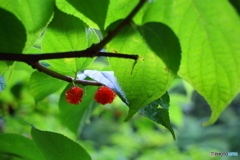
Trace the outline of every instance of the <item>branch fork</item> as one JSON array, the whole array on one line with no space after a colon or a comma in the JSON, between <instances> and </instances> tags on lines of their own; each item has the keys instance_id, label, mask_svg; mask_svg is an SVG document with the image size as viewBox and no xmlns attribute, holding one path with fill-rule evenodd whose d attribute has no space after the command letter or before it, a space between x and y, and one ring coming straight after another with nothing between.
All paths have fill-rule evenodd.
<instances>
[{"instance_id":1,"label":"branch fork","mask_svg":"<svg viewBox=\"0 0 240 160\"><path fill-rule=\"evenodd\" d=\"M131 59L135 60L135 64L139 57L138 55L132 55L116 53L104 52L100 52L101 49L110 41L127 25L131 23L132 19L135 15L142 7L147 0L140 0L136 7L132 10L130 14L118 25L115 29L108 33L108 34L100 43L92 45L91 47L85 50L80 51L64 52L58 53L36 54L24 54L4 53L0 53L0 60L11 61L17 61L24 62L30 65L35 69L48 75L68 82L72 82L84 85L88 85L101 86L102 84L98 82L94 81L82 80L74 80L74 78L61 74L41 65L39 62L41 60L57 59L66 58L72 58L87 57L92 58L96 56L102 56L111 57L124 58Z\"/></svg>"}]
</instances>

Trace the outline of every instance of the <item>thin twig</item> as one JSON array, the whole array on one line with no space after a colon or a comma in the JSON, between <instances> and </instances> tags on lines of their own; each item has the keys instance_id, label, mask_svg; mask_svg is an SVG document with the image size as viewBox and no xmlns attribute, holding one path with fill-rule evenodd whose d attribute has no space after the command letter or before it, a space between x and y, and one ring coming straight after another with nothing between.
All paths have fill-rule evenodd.
<instances>
[{"instance_id":1,"label":"thin twig","mask_svg":"<svg viewBox=\"0 0 240 160\"><path fill-rule=\"evenodd\" d=\"M67 76L61 74L50 69L43 66L38 62L32 62L28 65L30 65L35 69L36 69L40 72L42 72L55 78L60 79L67 82L73 82L74 80L74 83L85 85L99 86L103 85L102 84L96 81L80 80L79 79L75 80L74 79L74 78Z\"/></svg>"}]
</instances>

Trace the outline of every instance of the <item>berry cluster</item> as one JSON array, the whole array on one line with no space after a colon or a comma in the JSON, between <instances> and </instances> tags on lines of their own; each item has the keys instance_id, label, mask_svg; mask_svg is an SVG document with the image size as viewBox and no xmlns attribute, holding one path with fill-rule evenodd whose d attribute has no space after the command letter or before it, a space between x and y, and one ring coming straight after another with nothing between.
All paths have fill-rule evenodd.
<instances>
[{"instance_id":1,"label":"berry cluster","mask_svg":"<svg viewBox=\"0 0 240 160\"><path fill-rule=\"evenodd\" d=\"M104 105L108 103L112 103L115 97L116 97L116 93L109 88L105 86L101 87L100 87L95 94L94 99L95 101ZM77 105L81 102L82 102L83 93L83 89L82 89L77 86L75 86L69 89L69 90L65 92L66 98L66 99L70 104L74 104Z\"/></svg>"},{"instance_id":2,"label":"berry cluster","mask_svg":"<svg viewBox=\"0 0 240 160\"><path fill-rule=\"evenodd\" d=\"M66 98L66 99L70 104L74 104L77 105L81 102L82 102L83 91L84 90L78 87L79 86L75 86L69 89L69 90L65 92Z\"/></svg>"},{"instance_id":3,"label":"berry cluster","mask_svg":"<svg viewBox=\"0 0 240 160\"><path fill-rule=\"evenodd\" d=\"M100 87L95 94L94 98L96 102L100 103L104 105L108 103L112 103L114 99L116 96L115 92L114 92L109 88L105 86L101 87Z\"/></svg>"}]
</instances>

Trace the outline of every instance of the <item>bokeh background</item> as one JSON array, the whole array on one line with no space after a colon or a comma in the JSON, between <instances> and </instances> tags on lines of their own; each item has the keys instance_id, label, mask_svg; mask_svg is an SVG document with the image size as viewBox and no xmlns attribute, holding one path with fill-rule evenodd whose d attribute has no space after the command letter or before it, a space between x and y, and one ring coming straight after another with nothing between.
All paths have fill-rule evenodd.
<instances>
[{"instance_id":1,"label":"bokeh background","mask_svg":"<svg viewBox=\"0 0 240 160\"><path fill-rule=\"evenodd\" d=\"M240 118L240 95L237 96L222 114L218 120L214 125L204 127L200 126L203 122L207 121L211 113L209 106L203 98L188 84L177 77L168 91L170 96L170 119L177 138L175 142L169 131L160 125L148 119L140 114L136 114L129 122L123 122L128 112L128 107L118 98L111 104L104 105L99 105L94 111L84 127L80 135L76 135L60 123L58 104L60 95L64 88L59 88L59 91L51 95L39 102L35 102L29 90L28 85L31 74L34 70L25 64L19 62L6 72L5 77L7 85L4 91L0 93L0 133L16 133L31 138L30 133L30 126L27 122L42 130L46 130L61 133L81 144L90 154L94 160L141 160L156 159L187 160L211 159L233 160L240 157L233 157L219 156L211 157L210 152L240 152L239 122ZM110 69L106 58L99 58L87 68L92 69L105 70Z\"/></svg>"}]
</instances>

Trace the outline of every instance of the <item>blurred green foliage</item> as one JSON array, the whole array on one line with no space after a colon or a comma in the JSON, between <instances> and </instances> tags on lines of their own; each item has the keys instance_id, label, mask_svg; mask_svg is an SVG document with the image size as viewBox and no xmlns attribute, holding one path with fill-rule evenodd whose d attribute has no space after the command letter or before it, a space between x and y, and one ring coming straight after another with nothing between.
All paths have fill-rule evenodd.
<instances>
[{"instance_id":1,"label":"blurred green foliage","mask_svg":"<svg viewBox=\"0 0 240 160\"><path fill-rule=\"evenodd\" d=\"M59 114L58 103L62 89L55 93L47 97L42 101L35 103L32 96L29 92L28 86L29 74L24 74L34 70L22 63L16 63L14 67L5 74L5 79L8 81L6 89L0 95L0 116L1 114L0 124L1 132L6 133L16 133L30 138L30 126L23 121L25 121L31 124L42 130L47 130L61 133L74 140L78 139L78 141L89 153L94 160L138 160L157 159L161 158L174 160L185 159L233 159L237 157L210 157L210 151L221 152L240 152L239 123L240 111L237 107L240 105L239 96L235 99L221 116L215 125L205 127L201 127L201 123L206 120L209 115L209 107L203 98L187 84L180 79L176 79L169 90L171 99L170 106L170 118L175 131L177 140L173 141L171 135L166 129L152 121L149 120L139 114L135 115L128 123L123 122L127 114L128 109L118 97L113 103L104 106L100 105L96 108L91 117L87 122L79 136L77 136L60 123ZM88 68L106 66L106 62L100 58Z\"/></svg>"}]
</instances>

